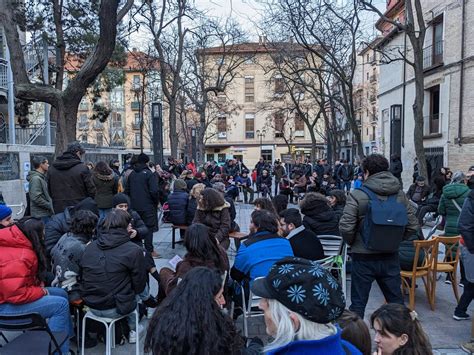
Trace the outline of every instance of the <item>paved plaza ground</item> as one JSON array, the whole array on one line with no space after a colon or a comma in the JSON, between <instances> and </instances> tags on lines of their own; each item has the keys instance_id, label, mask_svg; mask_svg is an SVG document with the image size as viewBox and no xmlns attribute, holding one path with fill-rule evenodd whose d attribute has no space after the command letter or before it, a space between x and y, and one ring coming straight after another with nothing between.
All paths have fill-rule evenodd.
<instances>
[{"instance_id":1,"label":"paved plaza ground","mask_svg":"<svg viewBox=\"0 0 474 355\"><path fill-rule=\"evenodd\" d=\"M471 321L456 321L451 317L456 305L455 298L451 287L443 282L444 278L438 282L436 293L436 311L431 311L424 292L421 282L416 294L416 309L422 324L430 339L436 354L452 355L457 354L466 354L458 346L470 339ZM171 247L171 230L170 225L162 225L159 232L155 233L154 238L155 247L163 258L155 259L158 268L166 266L170 267L167 261L177 254L183 256L185 252L184 246L178 244L174 250ZM248 231L248 224L253 206L237 203L236 206L238 223L243 231ZM384 303L383 297L377 285L374 284L366 311L366 322L372 312ZM262 317L250 319L249 330L249 336L259 336L266 342L268 338L265 334L265 328ZM113 349L113 354L132 354L136 351L133 345L127 344ZM105 354L104 344L100 344L94 348L86 350L86 354ZM151 287L154 294L158 288L156 282L152 280ZM242 323L241 316L237 321L237 326L241 329ZM472 305L467 313L472 314ZM230 254L232 260L234 255L231 249ZM350 280L347 291L350 292ZM350 306L350 294L347 301ZM142 320L144 325L148 320ZM140 340L143 344L143 336ZM408 302L408 296L405 301Z\"/></svg>"}]
</instances>

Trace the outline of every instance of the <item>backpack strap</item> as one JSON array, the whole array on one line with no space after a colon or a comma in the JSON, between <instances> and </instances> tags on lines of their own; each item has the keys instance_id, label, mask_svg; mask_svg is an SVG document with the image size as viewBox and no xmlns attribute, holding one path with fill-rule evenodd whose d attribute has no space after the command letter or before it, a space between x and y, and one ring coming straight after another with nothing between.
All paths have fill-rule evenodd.
<instances>
[{"instance_id":1,"label":"backpack strap","mask_svg":"<svg viewBox=\"0 0 474 355\"><path fill-rule=\"evenodd\" d=\"M376 194L368 188L367 187L362 185L362 186L356 189L356 190L360 190L364 192L364 193L368 195L368 197L372 200L378 200L378 198Z\"/></svg>"}]
</instances>

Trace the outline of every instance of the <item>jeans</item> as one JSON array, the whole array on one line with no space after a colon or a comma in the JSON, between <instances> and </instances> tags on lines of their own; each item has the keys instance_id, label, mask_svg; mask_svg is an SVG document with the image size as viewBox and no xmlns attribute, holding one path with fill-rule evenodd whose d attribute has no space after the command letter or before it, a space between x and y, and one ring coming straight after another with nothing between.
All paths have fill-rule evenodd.
<instances>
[{"instance_id":1,"label":"jeans","mask_svg":"<svg viewBox=\"0 0 474 355\"><path fill-rule=\"evenodd\" d=\"M377 282L387 302L392 303L404 304L401 289L401 285L400 266L398 254L388 257L382 257L378 259L374 256L372 261L364 255L359 257L354 254L352 263L351 286L351 303L350 310L356 313L363 319L371 288L373 281Z\"/></svg>"},{"instance_id":2,"label":"jeans","mask_svg":"<svg viewBox=\"0 0 474 355\"><path fill-rule=\"evenodd\" d=\"M41 217L41 220L45 226L51 219L51 216L47 216L45 217Z\"/></svg>"},{"instance_id":3,"label":"jeans","mask_svg":"<svg viewBox=\"0 0 474 355\"><path fill-rule=\"evenodd\" d=\"M348 192L350 192L351 186L351 181L342 181L341 184L341 188L344 192L344 190Z\"/></svg>"},{"instance_id":4,"label":"jeans","mask_svg":"<svg viewBox=\"0 0 474 355\"><path fill-rule=\"evenodd\" d=\"M118 313L116 308L109 309L105 310L98 310L90 308L90 311L95 315L101 317L114 319L115 318L119 318L123 316L123 315ZM135 313L131 313L126 316L128 325L130 329L131 330L136 330Z\"/></svg>"},{"instance_id":5,"label":"jeans","mask_svg":"<svg viewBox=\"0 0 474 355\"><path fill-rule=\"evenodd\" d=\"M253 202L254 198L254 191L251 187L243 186L242 185L242 190L244 198L244 202L247 203L249 201L248 198L248 194L250 194L250 202Z\"/></svg>"},{"instance_id":6,"label":"jeans","mask_svg":"<svg viewBox=\"0 0 474 355\"><path fill-rule=\"evenodd\" d=\"M10 304L8 303L0 304L0 314L5 315L18 315L28 313L38 313L47 320L48 325L52 332L68 332L69 336L73 336L74 333L69 310L68 294L63 289L54 287L47 287L49 294L33 302L25 304ZM64 354L68 354L69 350L69 339L67 339L61 347L61 352Z\"/></svg>"}]
</instances>

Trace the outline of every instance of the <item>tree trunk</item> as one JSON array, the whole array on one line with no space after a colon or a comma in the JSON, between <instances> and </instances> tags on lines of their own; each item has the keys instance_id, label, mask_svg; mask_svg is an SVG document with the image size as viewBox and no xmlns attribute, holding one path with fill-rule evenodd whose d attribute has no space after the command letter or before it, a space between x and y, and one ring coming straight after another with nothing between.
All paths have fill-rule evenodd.
<instances>
[{"instance_id":1,"label":"tree trunk","mask_svg":"<svg viewBox=\"0 0 474 355\"><path fill-rule=\"evenodd\" d=\"M317 155L316 146L316 135L314 131L314 126L313 129L309 129L311 141L311 162L314 163L316 162L316 153Z\"/></svg>"},{"instance_id":2,"label":"tree trunk","mask_svg":"<svg viewBox=\"0 0 474 355\"><path fill-rule=\"evenodd\" d=\"M173 158L178 158L178 136L177 132L176 115L176 100L174 99L169 101L169 136L170 140L171 156Z\"/></svg>"},{"instance_id":3,"label":"tree trunk","mask_svg":"<svg viewBox=\"0 0 474 355\"><path fill-rule=\"evenodd\" d=\"M201 165L205 163L205 140L206 122L206 118L205 114L206 113L201 110L200 115L200 124L197 130L197 165Z\"/></svg>"},{"instance_id":4,"label":"tree trunk","mask_svg":"<svg viewBox=\"0 0 474 355\"><path fill-rule=\"evenodd\" d=\"M418 159L419 174L429 179L427 175L427 168L423 137L424 118L423 117L424 95L424 83L423 60L423 56L418 56L421 58L415 58L415 100L413 106L414 124L414 141L415 153Z\"/></svg>"},{"instance_id":5,"label":"tree trunk","mask_svg":"<svg viewBox=\"0 0 474 355\"><path fill-rule=\"evenodd\" d=\"M56 156L61 155L66 149L68 144L72 142L77 140L76 131L76 127L78 108L78 103L71 101L64 102L60 101L56 109L57 115L57 126L56 137L55 152Z\"/></svg>"}]
</instances>

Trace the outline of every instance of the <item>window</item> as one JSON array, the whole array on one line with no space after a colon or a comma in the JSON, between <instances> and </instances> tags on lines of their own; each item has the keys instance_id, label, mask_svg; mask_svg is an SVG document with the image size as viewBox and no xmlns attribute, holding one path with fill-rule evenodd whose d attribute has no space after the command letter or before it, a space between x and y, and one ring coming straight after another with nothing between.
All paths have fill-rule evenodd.
<instances>
[{"instance_id":1,"label":"window","mask_svg":"<svg viewBox=\"0 0 474 355\"><path fill-rule=\"evenodd\" d=\"M225 61L224 57L222 57L217 59L216 60L216 64L221 66L222 65L226 64L225 63Z\"/></svg>"},{"instance_id":2,"label":"window","mask_svg":"<svg viewBox=\"0 0 474 355\"><path fill-rule=\"evenodd\" d=\"M304 122L299 113L295 113L294 121L295 131L295 136L298 137L304 137L304 126L305 128Z\"/></svg>"},{"instance_id":3,"label":"window","mask_svg":"<svg viewBox=\"0 0 474 355\"><path fill-rule=\"evenodd\" d=\"M88 138L87 134L82 134L81 137L81 142L83 143L87 143Z\"/></svg>"},{"instance_id":4,"label":"window","mask_svg":"<svg viewBox=\"0 0 474 355\"><path fill-rule=\"evenodd\" d=\"M245 92L245 102L253 102L255 101L254 92L255 91L254 84L254 77L245 77L245 84L244 88Z\"/></svg>"},{"instance_id":5,"label":"window","mask_svg":"<svg viewBox=\"0 0 474 355\"><path fill-rule=\"evenodd\" d=\"M217 97L217 103L220 105L224 105L226 103L226 99L227 99L225 94L219 94Z\"/></svg>"},{"instance_id":6,"label":"window","mask_svg":"<svg viewBox=\"0 0 474 355\"><path fill-rule=\"evenodd\" d=\"M369 80L369 72L366 73L367 80Z\"/></svg>"},{"instance_id":7,"label":"window","mask_svg":"<svg viewBox=\"0 0 474 355\"><path fill-rule=\"evenodd\" d=\"M245 59L245 64L249 65L254 63L254 61L253 56L247 56Z\"/></svg>"},{"instance_id":8,"label":"window","mask_svg":"<svg viewBox=\"0 0 474 355\"><path fill-rule=\"evenodd\" d=\"M141 145L140 133L135 133L134 138L134 146L136 147L140 147Z\"/></svg>"},{"instance_id":9,"label":"window","mask_svg":"<svg viewBox=\"0 0 474 355\"><path fill-rule=\"evenodd\" d=\"M227 138L227 123L226 116L224 115L220 116L219 116L217 120L217 124L218 138L221 139Z\"/></svg>"},{"instance_id":10,"label":"window","mask_svg":"<svg viewBox=\"0 0 474 355\"><path fill-rule=\"evenodd\" d=\"M112 120L112 127L114 128L118 128L122 127L122 116L121 114L116 112L112 112L111 116Z\"/></svg>"},{"instance_id":11,"label":"window","mask_svg":"<svg viewBox=\"0 0 474 355\"><path fill-rule=\"evenodd\" d=\"M219 153L218 156L218 163L225 163L226 159L226 154L224 153Z\"/></svg>"},{"instance_id":12,"label":"window","mask_svg":"<svg viewBox=\"0 0 474 355\"><path fill-rule=\"evenodd\" d=\"M87 129L88 127L88 119L87 114L80 114L79 119L79 120L78 124L80 129Z\"/></svg>"},{"instance_id":13,"label":"window","mask_svg":"<svg viewBox=\"0 0 474 355\"><path fill-rule=\"evenodd\" d=\"M140 125L140 115L139 113L135 113L134 116L134 124L136 125Z\"/></svg>"},{"instance_id":14,"label":"window","mask_svg":"<svg viewBox=\"0 0 474 355\"><path fill-rule=\"evenodd\" d=\"M110 103L113 108L118 109L123 108L124 102L124 95L123 90L119 89L118 89L110 92L109 96L110 100Z\"/></svg>"},{"instance_id":15,"label":"window","mask_svg":"<svg viewBox=\"0 0 474 355\"><path fill-rule=\"evenodd\" d=\"M137 89L141 87L141 80L140 75L133 75L132 89Z\"/></svg>"},{"instance_id":16,"label":"window","mask_svg":"<svg viewBox=\"0 0 474 355\"><path fill-rule=\"evenodd\" d=\"M274 93L277 95L283 95L283 94L285 90L285 86L284 79L281 77L275 77L274 80L274 85L275 83L274 89Z\"/></svg>"},{"instance_id":17,"label":"window","mask_svg":"<svg viewBox=\"0 0 474 355\"><path fill-rule=\"evenodd\" d=\"M370 153L370 147L366 146L365 149L365 153L367 157Z\"/></svg>"},{"instance_id":18,"label":"window","mask_svg":"<svg viewBox=\"0 0 474 355\"><path fill-rule=\"evenodd\" d=\"M209 162L214 161L214 154L208 154L210 153L206 154L206 161Z\"/></svg>"},{"instance_id":19,"label":"window","mask_svg":"<svg viewBox=\"0 0 474 355\"><path fill-rule=\"evenodd\" d=\"M370 60L369 54L367 54L366 57L366 62L368 63Z\"/></svg>"},{"instance_id":20,"label":"window","mask_svg":"<svg viewBox=\"0 0 474 355\"><path fill-rule=\"evenodd\" d=\"M246 113L245 116L245 138L248 139L254 139L255 135L255 127L254 120L255 122L255 117L254 113Z\"/></svg>"},{"instance_id":21,"label":"window","mask_svg":"<svg viewBox=\"0 0 474 355\"><path fill-rule=\"evenodd\" d=\"M96 136L96 145L98 146L102 146L104 145L103 134L101 133L97 133Z\"/></svg>"},{"instance_id":22,"label":"window","mask_svg":"<svg viewBox=\"0 0 474 355\"><path fill-rule=\"evenodd\" d=\"M283 113L276 113L274 116L274 124L275 134L275 138L281 138L283 137L284 123L284 117Z\"/></svg>"},{"instance_id":23,"label":"window","mask_svg":"<svg viewBox=\"0 0 474 355\"><path fill-rule=\"evenodd\" d=\"M88 100L86 97L83 97L81 100L79 107L79 110L82 111L87 111L89 109Z\"/></svg>"},{"instance_id":24,"label":"window","mask_svg":"<svg viewBox=\"0 0 474 355\"><path fill-rule=\"evenodd\" d=\"M441 132L440 121L441 117L440 110L440 86L438 85L433 87L429 89L430 100L429 104L430 109L430 113L429 118L424 120L428 125L428 127L425 126L425 130L424 135L427 136L435 134L440 134Z\"/></svg>"},{"instance_id":25,"label":"window","mask_svg":"<svg viewBox=\"0 0 474 355\"><path fill-rule=\"evenodd\" d=\"M295 85L294 90L294 95L296 100L304 100L304 90L303 86L299 85Z\"/></svg>"},{"instance_id":26,"label":"window","mask_svg":"<svg viewBox=\"0 0 474 355\"><path fill-rule=\"evenodd\" d=\"M433 25L433 65L439 64L443 62L443 18L442 16L437 19Z\"/></svg>"}]
</instances>

